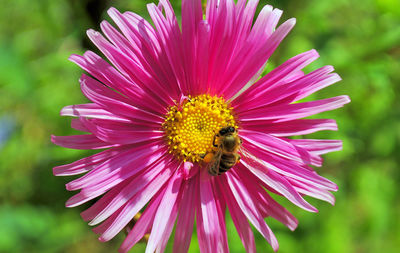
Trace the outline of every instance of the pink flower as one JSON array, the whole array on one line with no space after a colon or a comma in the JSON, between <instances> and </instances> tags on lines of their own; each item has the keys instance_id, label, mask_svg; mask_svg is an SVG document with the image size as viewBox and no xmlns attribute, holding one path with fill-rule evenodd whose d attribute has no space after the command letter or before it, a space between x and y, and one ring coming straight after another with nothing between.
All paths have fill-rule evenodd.
<instances>
[{"instance_id":1,"label":"pink flower","mask_svg":"<svg viewBox=\"0 0 400 253\"><path fill-rule=\"evenodd\" d=\"M307 134L323 130L337 130L336 121L329 119L301 119L321 112L339 108L350 101L346 95L309 102L296 102L340 79L331 66L326 66L307 74L302 73L303 68L318 58L317 52L312 50L293 57L257 81L268 59L295 24L295 19L291 19L276 27L282 11L265 5L253 25L253 18L258 1L232 0L209 0L204 18L200 0L183 0L181 30L169 1L161 0L159 5L149 4L148 8L154 27L140 16L130 12L120 13L112 7L108 12L119 30L104 20L101 24L102 34L92 30L87 31L88 36L106 57L108 62L89 50L83 56L73 55L69 58L86 71L80 79L82 92L92 103L67 106L61 110L61 115L78 117L72 120L72 127L90 134L71 136L52 136L52 141L59 146L76 149L106 149L101 152L66 165L54 167L54 175L59 176L86 174L66 185L67 190L79 192L67 201L66 207L74 207L99 197L96 203L82 213L83 219L98 227L92 229L100 235L100 241L108 241L128 226L129 232L119 251L126 252L145 235L149 234L146 252L162 252L176 223L173 252L188 252L195 218L201 252L229 252L225 223L225 211L229 211L238 233L247 252L255 252L254 236L249 221L265 238L275 251L279 248L277 240L264 220L268 215L276 219L292 230L296 228L298 221L269 195L274 194L283 196L299 207L311 212L318 211L304 199L304 194L334 204L334 198L330 191L337 191L337 185L318 175L311 166L322 166L322 154L341 149L341 140L291 139L290 136ZM241 159L225 173L212 176L207 170L216 163L217 156L225 147L218 132L228 126L234 128L242 143L237 145ZM225 153L233 159L232 153Z\"/></svg>"}]
</instances>

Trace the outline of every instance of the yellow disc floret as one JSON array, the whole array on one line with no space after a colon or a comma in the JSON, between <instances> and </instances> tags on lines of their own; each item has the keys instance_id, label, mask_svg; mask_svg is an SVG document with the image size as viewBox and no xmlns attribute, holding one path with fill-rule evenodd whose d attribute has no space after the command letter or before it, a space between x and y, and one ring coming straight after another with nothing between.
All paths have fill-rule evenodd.
<instances>
[{"instance_id":1,"label":"yellow disc floret","mask_svg":"<svg viewBox=\"0 0 400 253\"><path fill-rule=\"evenodd\" d=\"M189 97L180 104L175 105L169 108L163 127L171 152L179 158L185 161L199 162L203 159L201 157L213 150L213 140L215 135L221 128L229 126L237 127L233 116L232 109L224 99L219 97L207 95L200 95L195 97Z\"/></svg>"}]
</instances>

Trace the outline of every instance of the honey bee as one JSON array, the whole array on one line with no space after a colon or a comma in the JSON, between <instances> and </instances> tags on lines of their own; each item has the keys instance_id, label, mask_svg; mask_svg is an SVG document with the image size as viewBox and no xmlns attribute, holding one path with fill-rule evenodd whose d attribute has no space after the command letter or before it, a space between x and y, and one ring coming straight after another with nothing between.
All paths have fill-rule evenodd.
<instances>
[{"instance_id":1,"label":"honey bee","mask_svg":"<svg viewBox=\"0 0 400 253\"><path fill-rule=\"evenodd\" d=\"M240 155L237 153L241 145L242 141L238 135L237 131L233 126L229 126L220 129L218 133L214 136L213 145L216 149L216 150L207 154L203 155L203 162L209 163L207 167L209 174L213 176L221 175L221 174L226 172L230 169L240 160Z\"/></svg>"}]
</instances>

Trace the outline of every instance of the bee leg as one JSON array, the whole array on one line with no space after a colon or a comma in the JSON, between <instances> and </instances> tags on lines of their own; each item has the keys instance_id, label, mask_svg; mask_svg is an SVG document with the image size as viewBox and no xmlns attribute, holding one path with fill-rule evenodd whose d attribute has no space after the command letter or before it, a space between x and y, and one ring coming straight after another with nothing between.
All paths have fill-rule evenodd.
<instances>
[{"instance_id":1,"label":"bee leg","mask_svg":"<svg viewBox=\"0 0 400 253\"><path fill-rule=\"evenodd\" d=\"M199 154L200 158L203 159L204 159L204 158L206 155L206 153L201 153L203 154Z\"/></svg>"},{"instance_id":2,"label":"bee leg","mask_svg":"<svg viewBox=\"0 0 400 253\"><path fill-rule=\"evenodd\" d=\"M213 139L213 145L214 147L218 147L219 146L215 144L216 136L218 135L215 135Z\"/></svg>"},{"instance_id":3,"label":"bee leg","mask_svg":"<svg viewBox=\"0 0 400 253\"><path fill-rule=\"evenodd\" d=\"M239 154L235 154L235 155L237 159L236 163L238 163L240 161L241 157Z\"/></svg>"}]
</instances>

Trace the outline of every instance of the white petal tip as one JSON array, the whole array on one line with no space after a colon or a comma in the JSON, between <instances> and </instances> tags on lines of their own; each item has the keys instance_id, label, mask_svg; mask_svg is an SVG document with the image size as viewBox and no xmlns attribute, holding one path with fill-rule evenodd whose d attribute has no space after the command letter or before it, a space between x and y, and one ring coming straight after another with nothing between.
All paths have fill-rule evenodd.
<instances>
[{"instance_id":1,"label":"white petal tip","mask_svg":"<svg viewBox=\"0 0 400 253\"><path fill-rule=\"evenodd\" d=\"M292 18L288 20L284 23L288 23L288 25L294 26L296 23L296 18Z\"/></svg>"},{"instance_id":2,"label":"white petal tip","mask_svg":"<svg viewBox=\"0 0 400 253\"><path fill-rule=\"evenodd\" d=\"M110 16L112 16L114 14L119 14L119 12L116 8L112 7L111 7L107 10L107 14Z\"/></svg>"},{"instance_id":3,"label":"white petal tip","mask_svg":"<svg viewBox=\"0 0 400 253\"><path fill-rule=\"evenodd\" d=\"M351 101L350 97L346 95L343 96L345 104L352 102Z\"/></svg>"}]
</instances>

